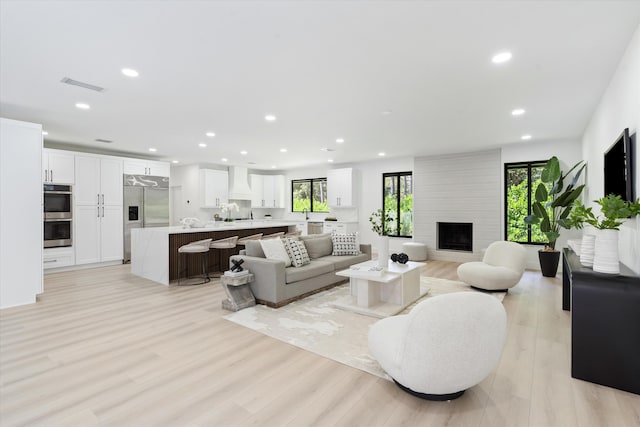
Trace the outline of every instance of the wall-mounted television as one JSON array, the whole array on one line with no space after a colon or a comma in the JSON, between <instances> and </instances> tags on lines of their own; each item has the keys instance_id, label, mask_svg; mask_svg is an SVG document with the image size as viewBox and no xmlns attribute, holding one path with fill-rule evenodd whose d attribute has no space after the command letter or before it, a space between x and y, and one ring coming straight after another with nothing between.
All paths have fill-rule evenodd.
<instances>
[{"instance_id":1,"label":"wall-mounted television","mask_svg":"<svg viewBox=\"0 0 640 427\"><path fill-rule=\"evenodd\" d=\"M629 129L625 128L615 142L604 154L604 195L614 194L621 196L622 200L631 201L635 200L633 177L633 157L631 140L629 134Z\"/></svg>"}]
</instances>

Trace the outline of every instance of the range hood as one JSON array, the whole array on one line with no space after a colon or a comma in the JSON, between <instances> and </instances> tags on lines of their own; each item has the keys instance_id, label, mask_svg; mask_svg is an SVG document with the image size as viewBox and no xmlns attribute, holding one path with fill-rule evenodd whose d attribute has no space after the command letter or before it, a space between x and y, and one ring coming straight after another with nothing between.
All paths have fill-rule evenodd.
<instances>
[{"instance_id":1,"label":"range hood","mask_svg":"<svg viewBox=\"0 0 640 427\"><path fill-rule=\"evenodd\" d=\"M229 168L229 199L240 200L252 200L252 191L248 183L248 172L246 167L233 166Z\"/></svg>"}]
</instances>

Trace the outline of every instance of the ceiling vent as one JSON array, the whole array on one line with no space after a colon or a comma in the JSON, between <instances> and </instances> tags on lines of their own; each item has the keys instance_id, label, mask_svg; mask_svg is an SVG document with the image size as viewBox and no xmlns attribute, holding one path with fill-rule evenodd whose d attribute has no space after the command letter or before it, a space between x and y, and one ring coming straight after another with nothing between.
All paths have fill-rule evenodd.
<instances>
[{"instance_id":1,"label":"ceiling vent","mask_svg":"<svg viewBox=\"0 0 640 427\"><path fill-rule=\"evenodd\" d=\"M87 83L71 79L72 78L65 77L60 81L63 83L76 86L95 91L99 92L103 92L105 89L101 87Z\"/></svg>"},{"instance_id":2,"label":"ceiling vent","mask_svg":"<svg viewBox=\"0 0 640 427\"><path fill-rule=\"evenodd\" d=\"M112 143L115 141L111 140L98 138L95 139L96 142L108 143Z\"/></svg>"}]
</instances>

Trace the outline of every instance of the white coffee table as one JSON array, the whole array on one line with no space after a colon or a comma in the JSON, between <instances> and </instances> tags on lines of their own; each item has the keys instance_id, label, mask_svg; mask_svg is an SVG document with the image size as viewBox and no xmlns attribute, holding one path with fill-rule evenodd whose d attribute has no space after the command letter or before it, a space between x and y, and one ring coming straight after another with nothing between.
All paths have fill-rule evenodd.
<instances>
[{"instance_id":1,"label":"white coffee table","mask_svg":"<svg viewBox=\"0 0 640 427\"><path fill-rule=\"evenodd\" d=\"M350 278L350 297L335 303L335 307L381 318L396 314L420 297L420 269L425 263L408 261L405 265L389 261L387 267L383 273L379 275L368 271L370 267L377 267L377 260L352 265L349 269L336 272L336 275Z\"/></svg>"}]
</instances>

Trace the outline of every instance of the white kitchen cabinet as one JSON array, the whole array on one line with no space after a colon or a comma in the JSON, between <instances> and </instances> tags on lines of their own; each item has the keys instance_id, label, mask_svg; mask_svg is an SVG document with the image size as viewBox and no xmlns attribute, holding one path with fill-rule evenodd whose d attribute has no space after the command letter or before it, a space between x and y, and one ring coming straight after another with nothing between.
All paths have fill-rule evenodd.
<instances>
[{"instance_id":1,"label":"white kitchen cabinet","mask_svg":"<svg viewBox=\"0 0 640 427\"><path fill-rule=\"evenodd\" d=\"M59 248L45 248L43 251L43 269L48 269L62 267L71 266L75 264L74 247L61 247Z\"/></svg>"},{"instance_id":2,"label":"white kitchen cabinet","mask_svg":"<svg viewBox=\"0 0 640 427\"><path fill-rule=\"evenodd\" d=\"M77 155L75 160L76 174L74 213L74 243L76 264L82 264L121 260L123 259L123 163L122 159L107 156Z\"/></svg>"},{"instance_id":3,"label":"white kitchen cabinet","mask_svg":"<svg viewBox=\"0 0 640 427\"><path fill-rule=\"evenodd\" d=\"M132 159L126 158L123 167L124 174L142 175L146 175L168 177L170 176L170 164L167 162L138 159Z\"/></svg>"},{"instance_id":4,"label":"white kitchen cabinet","mask_svg":"<svg viewBox=\"0 0 640 427\"><path fill-rule=\"evenodd\" d=\"M250 183L252 191L252 197L251 204L252 208L285 208L284 195L284 186L285 180L283 175L268 175L250 174Z\"/></svg>"},{"instance_id":5,"label":"white kitchen cabinet","mask_svg":"<svg viewBox=\"0 0 640 427\"><path fill-rule=\"evenodd\" d=\"M58 150L48 149L42 149L42 179L43 183L69 184L73 184L75 180L74 167L74 154L72 153Z\"/></svg>"},{"instance_id":6,"label":"white kitchen cabinet","mask_svg":"<svg viewBox=\"0 0 640 427\"><path fill-rule=\"evenodd\" d=\"M42 165L42 125L0 118L0 288L0 308L22 305L36 302L36 295L43 292L42 271L43 233L42 181L39 175Z\"/></svg>"},{"instance_id":7,"label":"white kitchen cabinet","mask_svg":"<svg viewBox=\"0 0 640 427\"><path fill-rule=\"evenodd\" d=\"M327 193L329 202L329 206L340 207L349 207L354 206L355 198L355 193L354 189L355 181L355 171L351 168L343 168L341 169L332 169L327 172Z\"/></svg>"},{"instance_id":8,"label":"white kitchen cabinet","mask_svg":"<svg viewBox=\"0 0 640 427\"><path fill-rule=\"evenodd\" d=\"M354 222L324 221L323 232L326 233L341 233L339 234L354 232L358 231L358 223Z\"/></svg>"},{"instance_id":9,"label":"white kitchen cabinet","mask_svg":"<svg viewBox=\"0 0 640 427\"><path fill-rule=\"evenodd\" d=\"M228 187L229 183L229 179L228 172L219 170L209 169L201 169L200 172L199 182L200 198L200 208L220 208L223 203L228 203L228 199L229 191Z\"/></svg>"}]
</instances>

